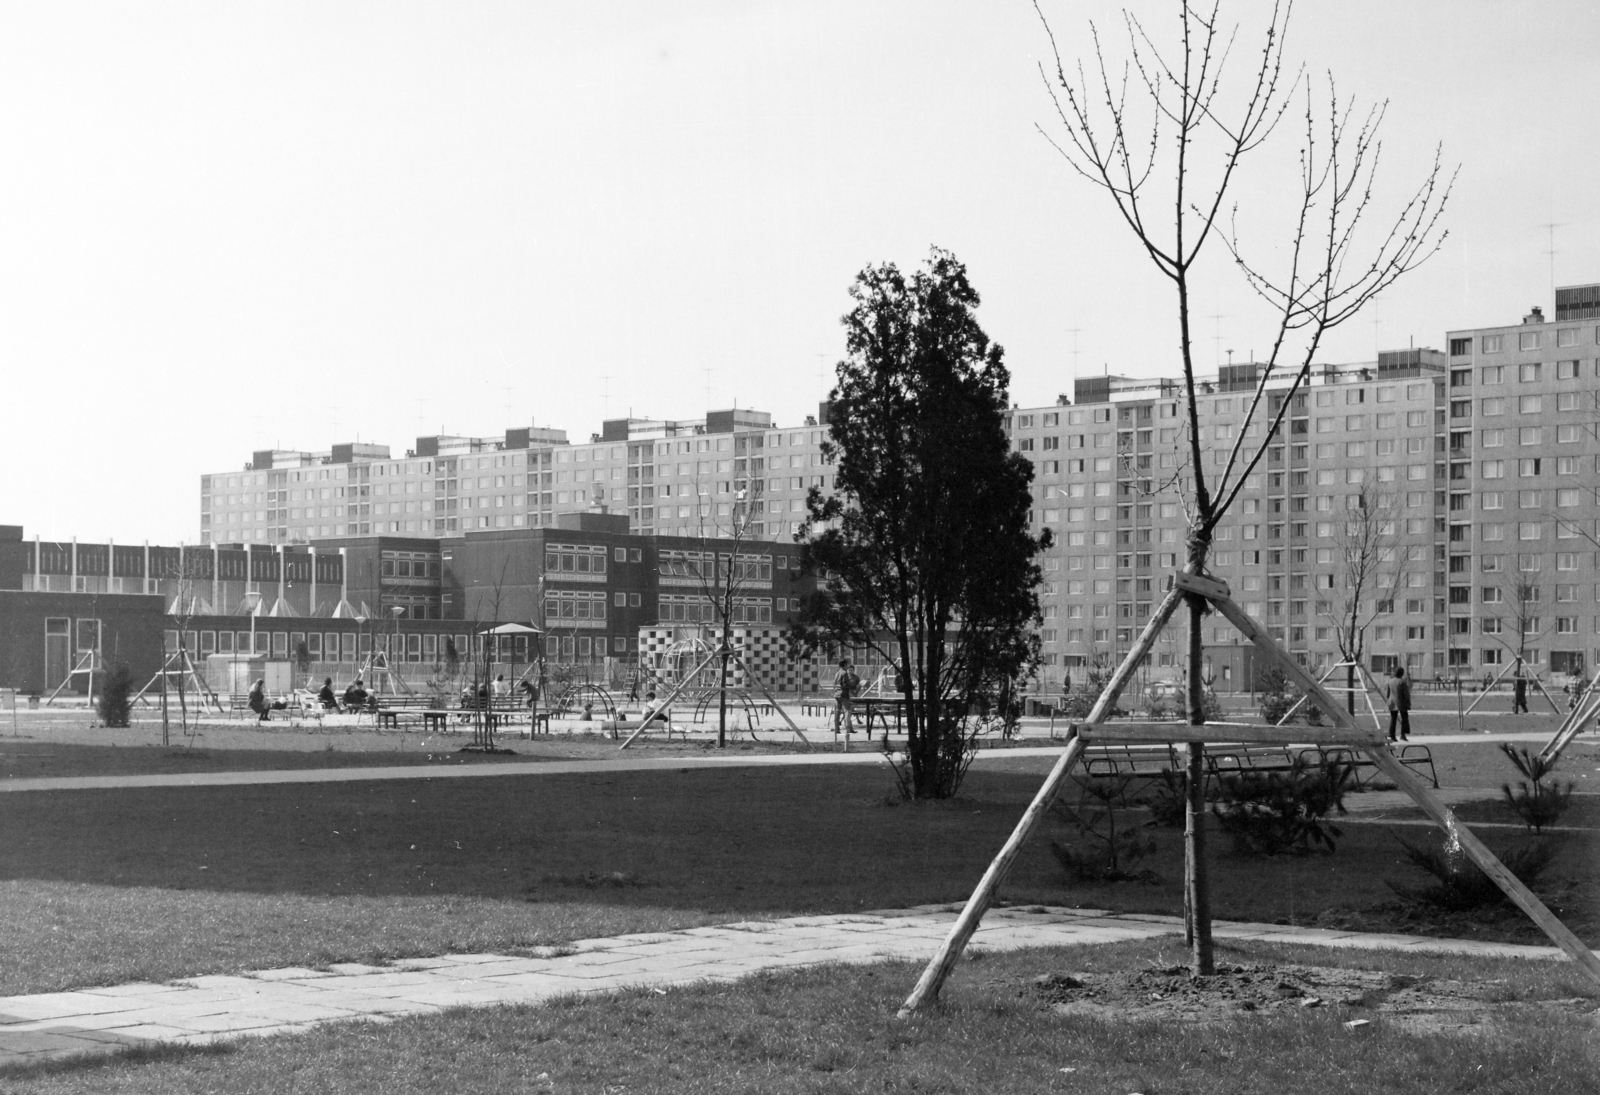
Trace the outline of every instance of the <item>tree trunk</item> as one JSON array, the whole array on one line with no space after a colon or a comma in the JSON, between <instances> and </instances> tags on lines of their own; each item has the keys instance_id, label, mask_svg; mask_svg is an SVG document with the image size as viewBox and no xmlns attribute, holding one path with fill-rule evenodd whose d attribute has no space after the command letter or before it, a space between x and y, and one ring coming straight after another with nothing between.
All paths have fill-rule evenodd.
<instances>
[{"instance_id":1,"label":"tree trunk","mask_svg":"<svg viewBox=\"0 0 1600 1095\"><path fill-rule=\"evenodd\" d=\"M723 630L720 657L719 696L719 707L718 748L726 748L727 684L730 649L728 629L725 623Z\"/></svg>"},{"instance_id":2,"label":"tree trunk","mask_svg":"<svg viewBox=\"0 0 1600 1095\"><path fill-rule=\"evenodd\" d=\"M1204 745L1192 742L1188 747L1186 780L1185 839L1185 902L1187 919L1186 936L1190 942L1192 967L1195 975L1208 977L1214 973L1214 959L1205 855L1204 772ZM1205 703L1203 673L1203 598L1191 595L1186 600L1188 611L1188 718L1191 726L1205 724Z\"/></svg>"},{"instance_id":3,"label":"tree trunk","mask_svg":"<svg viewBox=\"0 0 1600 1095\"><path fill-rule=\"evenodd\" d=\"M161 673L161 710L164 747L170 746L170 734L166 664L163 663Z\"/></svg>"}]
</instances>

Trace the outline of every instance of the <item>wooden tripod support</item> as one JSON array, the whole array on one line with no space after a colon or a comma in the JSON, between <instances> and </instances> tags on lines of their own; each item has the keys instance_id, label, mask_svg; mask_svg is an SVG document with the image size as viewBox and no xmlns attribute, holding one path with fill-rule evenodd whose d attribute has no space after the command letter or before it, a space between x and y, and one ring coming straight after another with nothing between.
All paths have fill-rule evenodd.
<instances>
[{"instance_id":1,"label":"wooden tripod support","mask_svg":"<svg viewBox=\"0 0 1600 1095\"><path fill-rule=\"evenodd\" d=\"M1519 653L1508 663L1492 681L1490 687L1499 684L1508 674L1514 671L1519 675L1525 672L1526 664ZM1549 694L1536 674L1530 674L1522 678L1534 685L1551 705L1554 713L1561 715L1560 706ZM1466 708L1462 715L1471 714L1480 703L1490 694L1486 688Z\"/></svg>"},{"instance_id":2,"label":"wooden tripod support","mask_svg":"<svg viewBox=\"0 0 1600 1095\"><path fill-rule=\"evenodd\" d=\"M50 706L71 683L74 676L85 672L88 677L86 695L93 702L95 676L99 668L97 652L93 650L83 652L74 666L50 694L45 702L45 706Z\"/></svg>"},{"instance_id":3,"label":"wooden tripod support","mask_svg":"<svg viewBox=\"0 0 1600 1095\"><path fill-rule=\"evenodd\" d=\"M1179 741L1202 742L1209 736L1205 726L1168 723L1107 723L1103 721L1159 634L1186 595L1196 595L1204 599L1329 714L1336 726L1313 729L1317 742L1357 746L1428 814L1485 874L1599 985L1600 960L1456 818L1446 804L1388 751L1383 732L1363 728L1345 712L1310 674L1234 601L1225 582L1185 571L1175 574L1172 585L1137 640L1117 668L1084 723L1078 725L1058 761L967 902L952 929L897 1014L904 1019L934 1003L946 978L987 911L1020 851L1047 812L1087 743L1097 740ZM1289 744L1305 740L1306 733L1288 728L1261 726L1245 737L1238 726L1227 726L1223 736L1230 741L1245 740Z\"/></svg>"},{"instance_id":4,"label":"wooden tripod support","mask_svg":"<svg viewBox=\"0 0 1600 1095\"><path fill-rule=\"evenodd\" d=\"M1579 697L1575 705L1569 712L1555 734L1538 755L1544 760L1555 761L1574 737L1583 730L1584 726L1600 716L1600 687L1596 687L1596 682L1592 682Z\"/></svg>"},{"instance_id":5,"label":"wooden tripod support","mask_svg":"<svg viewBox=\"0 0 1600 1095\"><path fill-rule=\"evenodd\" d=\"M199 703L208 708L214 707L219 714L226 712L223 703L213 690L208 686L196 667L186 648L181 648L169 655L160 670L130 699L130 703L139 702L150 704L155 702L150 695L166 678L179 678L188 684Z\"/></svg>"},{"instance_id":6,"label":"wooden tripod support","mask_svg":"<svg viewBox=\"0 0 1600 1095\"><path fill-rule=\"evenodd\" d=\"M1349 694L1358 690L1362 695L1375 726L1383 729L1383 723L1373 702L1373 691L1382 696L1382 690L1377 686L1368 670L1357 661L1342 661L1331 665L1317 680L1324 690ZM1360 689L1355 690L1345 687L1329 688L1328 683L1342 669L1354 669L1358 679L1362 682ZM1309 694L1302 694L1277 722L1278 727L1287 725L1299 711L1309 703Z\"/></svg>"},{"instance_id":7,"label":"wooden tripod support","mask_svg":"<svg viewBox=\"0 0 1600 1095\"><path fill-rule=\"evenodd\" d=\"M783 709L774 696L752 671L736 649L730 649L730 659L742 668L747 680L752 681L800 740L809 746L809 740ZM722 653L719 647L711 651L701 663L690 673L685 675L658 706L658 710L664 710L678 694ZM619 751L626 749L644 732L649 723L643 722L619 747Z\"/></svg>"}]
</instances>

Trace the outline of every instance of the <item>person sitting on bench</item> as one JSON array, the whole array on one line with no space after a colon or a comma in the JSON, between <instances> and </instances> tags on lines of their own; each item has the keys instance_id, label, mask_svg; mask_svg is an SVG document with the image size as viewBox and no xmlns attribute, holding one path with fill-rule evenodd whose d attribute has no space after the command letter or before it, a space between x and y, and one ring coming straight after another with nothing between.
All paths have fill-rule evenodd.
<instances>
[{"instance_id":1,"label":"person sitting on bench","mask_svg":"<svg viewBox=\"0 0 1600 1095\"><path fill-rule=\"evenodd\" d=\"M317 701L324 710L338 710L339 703L332 686L332 679L328 676L317 695Z\"/></svg>"},{"instance_id":2,"label":"person sitting on bench","mask_svg":"<svg viewBox=\"0 0 1600 1095\"><path fill-rule=\"evenodd\" d=\"M251 688L248 698L249 709L258 713L258 721L269 721L271 710L284 710L287 706L286 702L280 699L269 704L264 693L264 679L258 679Z\"/></svg>"},{"instance_id":3,"label":"person sitting on bench","mask_svg":"<svg viewBox=\"0 0 1600 1095\"><path fill-rule=\"evenodd\" d=\"M665 703L657 703L656 694L652 691L647 693L645 705L641 720L641 727L646 727L653 721L658 720L664 723L669 732L672 728L670 717L670 710Z\"/></svg>"},{"instance_id":4,"label":"person sitting on bench","mask_svg":"<svg viewBox=\"0 0 1600 1095\"><path fill-rule=\"evenodd\" d=\"M344 692L342 699L343 709L348 712L353 711L358 712L368 705L369 694L363 685L363 681L357 677Z\"/></svg>"}]
</instances>

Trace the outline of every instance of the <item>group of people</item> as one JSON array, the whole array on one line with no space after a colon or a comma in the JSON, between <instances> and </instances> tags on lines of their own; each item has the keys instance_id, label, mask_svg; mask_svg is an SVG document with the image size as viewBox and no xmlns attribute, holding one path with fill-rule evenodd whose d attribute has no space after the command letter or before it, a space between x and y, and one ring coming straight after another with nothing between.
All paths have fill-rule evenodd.
<instances>
[{"instance_id":1,"label":"group of people","mask_svg":"<svg viewBox=\"0 0 1600 1095\"><path fill-rule=\"evenodd\" d=\"M460 696L460 706L464 710L489 708L491 699L502 702L512 695L512 688L503 674L498 674L494 681L481 683L475 688L471 684L463 686ZM516 689L522 706L532 709L536 707L539 699L539 688L532 679L524 678L518 682Z\"/></svg>"},{"instance_id":2,"label":"group of people","mask_svg":"<svg viewBox=\"0 0 1600 1095\"><path fill-rule=\"evenodd\" d=\"M345 689L341 697L335 694L332 678L328 677L316 695L316 703L325 711L339 711L354 712L375 709L377 696L366 689L362 680L357 678ZM270 721L271 712L285 710L288 706L288 700L281 697L271 700L267 698L264 679L258 678L251 687L248 696L248 707L258 715L258 721Z\"/></svg>"}]
</instances>

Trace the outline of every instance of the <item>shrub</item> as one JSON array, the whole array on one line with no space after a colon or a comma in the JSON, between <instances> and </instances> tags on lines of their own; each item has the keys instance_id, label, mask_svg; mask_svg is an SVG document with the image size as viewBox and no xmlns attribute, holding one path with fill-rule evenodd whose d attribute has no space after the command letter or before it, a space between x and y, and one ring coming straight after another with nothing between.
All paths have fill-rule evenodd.
<instances>
[{"instance_id":1,"label":"shrub","mask_svg":"<svg viewBox=\"0 0 1600 1095\"><path fill-rule=\"evenodd\" d=\"M1557 821L1567 810L1575 785L1569 781L1564 788L1543 782L1556 765L1558 758L1547 759L1528 750L1501 743L1500 749L1524 778L1514 792L1509 784L1502 784L1501 790L1507 802L1533 833L1541 834L1544 827Z\"/></svg>"},{"instance_id":2,"label":"shrub","mask_svg":"<svg viewBox=\"0 0 1600 1095\"><path fill-rule=\"evenodd\" d=\"M1458 843L1450 839L1443 839L1436 845L1418 847L1396 836L1411 863L1435 878L1432 884L1420 887L1405 886L1389 880L1390 889L1406 900L1450 911L1467 911L1504 903L1510 901L1497 884L1471 861ZM1508 849L1498 855L1500 862L1530 889L1553 859L1557 845L1551 842L1541 842Z\"/></svg>"},{"instance_id":3,"label":"shrub","mask_svg":"<svg viewBox=\"0 0 1600 1095\"><path fill-rule=\"evenodd\" d=\"M1275 663L1266 666L1257 673L1256 679L1259 709L1266 722L1275 726L1289 711L1296 699L1290 693L1288 679L1281 667Z\"/></svg>"},{"instance_id":4,"label":"shrub","mask_svg":"<svg viewBox=\"0 0 1600 1095\"><path fill-rule=\"evenodd\" d=\"M110 728L127 728L130 724L131 710L132 674L127 665L120 661L114 661L109 664L101 682L96 704L96 709L103 725Z\"/></svg>"},{"instance_id":5,"label":"shrub","mask_svg":"<svg viewBox=\"0 0 1600 1095\"><path fill-rule=\"evenodd\" d=\"M1112 675L1112 669L1104 665L1097 665L1087 669L1087 682L1077 691L1071 689L1070 681L1064 686L1063 703L1063 715L1070 720L1082 720L1087 718ZM1120 707L1114 705L1108 717L1116 717L1126 714Z\"/></svg>"},{"instance_id":6,"label":"shrub","mask_svg":"<svg viewBox=\"0 0 1600 1095\"><path fill-rule=\"evenodd\" d=\"M1218 799L1212 811L1240 854L1269 856L1286 853L1306 854L1320 846L1331 853L1343 831L1325 820L1329 812L1345 813L1342 798L1354 784L1354 766L1333 760L1310 764L1296 759L1288 772L1249 772L1222 780Z\"/></svg>"},{"instance_id":7,"label":"shrub","mask_svg":"<svg viewBox=\"0 0 1600 1095\"><path fill-rule=\"evenodd\" d=\"M1116 803L1123 800L1133 776L1110 776L1082 778L1078 781L1084 795L1076 811L1057 799L1051 811L1074 828L1080 841L1089 845L1095 851L1083 853L1056 841L1050 843L1051 852L1073 878L1079 882L1147 880L1153 878L1150 872L1134 872L1130 869L1156 849L1154 839L1135 828L1117 829ZM1083 805L1091 799L1092 805Z\"/></svg>"},{"instance_id":8,"label":"shrub","mask_svg":"<svg viewBox=\"0 0 1600 1095\"><path fill-rule=\"evenodd\" d=\"M1153 788L1153 794L1146 802L1150 810L1154 825L1166 828L1183 827L1186 819L1186 774L1180 771L1164 770L1160 773L1160 783Z\"/></svg>"}]
</instances>

